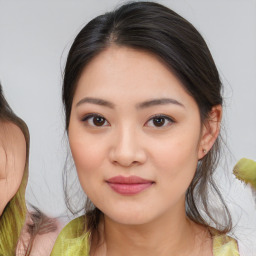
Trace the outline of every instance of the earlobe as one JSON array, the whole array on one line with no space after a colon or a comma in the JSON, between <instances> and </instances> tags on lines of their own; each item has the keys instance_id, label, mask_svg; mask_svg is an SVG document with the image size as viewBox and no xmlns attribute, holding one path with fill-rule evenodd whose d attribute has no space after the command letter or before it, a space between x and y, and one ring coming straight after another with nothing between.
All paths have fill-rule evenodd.
<instances>
[{"instance_id":1,"label":"earlobe","mask_svg":"<svg viewBox=\"0 0 256 256\"><path fill-rule=\"evenodd\" d=\"M220 132L220 124L222 117L222 107L221 105L217 105L213 107L212 108L212 109L208 116L208 117L204 122L202 129L200 142L198 150L198 159L200 159L204 157L210 150L215 142Z\"/></svg>"}]
</instances>

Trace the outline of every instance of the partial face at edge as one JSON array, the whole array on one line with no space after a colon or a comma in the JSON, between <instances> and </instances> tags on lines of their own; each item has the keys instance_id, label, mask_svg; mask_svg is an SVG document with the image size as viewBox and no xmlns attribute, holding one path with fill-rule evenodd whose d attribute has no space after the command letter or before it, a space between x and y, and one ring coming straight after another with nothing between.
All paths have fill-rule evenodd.
<instances>
[{"instance_id":1,"label":"partial face at edge","mask_svg":"<svg viewBox=\"0 0 256 256\"><path fill-rule=\"evenodd\" d=\"M125 224L144 224L165 215L180 214L185 212L185 193L194 175L198 161L202 156L202 139L207 137L201 129L199 110L195 100L184 90L180 81L155 56L145 52L123 47L117 47L113 46L101 53L92 60L84 70L81 76L74 96L69 129L69 140L72 153L81 185L92 202L108 217L117 222ZM120 181L120 177L128 178L128 180ZM135 183L131 185L120 184L120 183ZM143 182L147 185L139 185Z\"/></svg>"},{"instance_id":2,"label":"partial face at edge","mask_svg":"<svg viewBox=\"0 0 256 256\"><path fill-rule=\"evenodd\" d=\"M5 207L17 192L21 183L24 171L26 159L26 143L25 138L20 128L16 125L12 123L8 122L1 122L0 127L0 214L1 216Z\"/></svg>"}]
</instances>

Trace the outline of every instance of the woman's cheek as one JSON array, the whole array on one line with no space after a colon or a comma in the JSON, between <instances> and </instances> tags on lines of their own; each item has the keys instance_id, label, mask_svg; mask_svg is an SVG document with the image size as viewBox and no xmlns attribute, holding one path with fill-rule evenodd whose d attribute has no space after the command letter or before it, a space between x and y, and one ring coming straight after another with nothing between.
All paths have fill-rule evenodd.
<instances>
[{"instance_id":1,"label":"woman's cheek","mask_svg":"<svg viewBox=\"0 0 256 256\"><path fill-rule=\"evenodd\" d=\"M77 142L71 142L70 145L72 154L77 170L77 172L81 173L82 172L88 172L95 171L100 164L101 164L103 156L101 147L99 147L99 144L93 145L88 142L84 143L80 141L75 141Z\"/></svg>"},{"instance_id":2,"label":"woman's cheek","mask_svg":"<svg viewBox=\"0 0 256 256\"><path fill-rule=\"evenodd\" d=\"M183 136L177 137L168 139L154 143L154 153L151 154L154 160L154 164L158 167L158 169L163 171L167 174L172 177L179 175L188 174L190 171L192 176L197 164L197 144L195 140L195 143L191 143L191 137Z\"/></svg>"}]
</instances>

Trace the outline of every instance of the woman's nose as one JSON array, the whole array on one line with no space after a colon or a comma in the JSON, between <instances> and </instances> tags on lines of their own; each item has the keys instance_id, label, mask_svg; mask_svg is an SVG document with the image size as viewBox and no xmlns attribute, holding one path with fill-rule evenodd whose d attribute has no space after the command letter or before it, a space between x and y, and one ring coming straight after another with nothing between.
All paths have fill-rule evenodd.
<instances>
[{"instance_id":1,"label":"woman's nose","mask_svg":"<svg viewBox=\"0 0 256 256\"><path fill-rule=\"evenodd\" d=\"M110 159L113 164L119 165L125 167L130 167L130 166L143 164L146 160L147 156L146 155L145 149L143 147L141 138L138 138L139 134L134 129L128 128L124 128L126 129L122 129L115 135L110 153Z\"/></svg>"}]
</instances>

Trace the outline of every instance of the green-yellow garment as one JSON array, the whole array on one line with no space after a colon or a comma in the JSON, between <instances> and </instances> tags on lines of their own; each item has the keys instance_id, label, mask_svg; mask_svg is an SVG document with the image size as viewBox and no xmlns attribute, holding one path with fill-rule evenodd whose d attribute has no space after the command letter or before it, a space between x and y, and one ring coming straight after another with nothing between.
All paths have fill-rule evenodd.
<instances>
[{"instance_id":1,"label":"green-yellow garment","mask_svg":"<svg viewBox=\"0 0 256 256\"><path fill-rule=\"evenodd\" d=\"M53 249L50 256L89 256L90 247L89 244L89 234L84 232L85 228L85 220L84 215L80 217L73 220L65 226L59 235L57 239Z\"/></svg>"},{"instance_id":2,"label":"green-yellow garment","mask_svg":"<svg viewBox=\"0 0 256 256\"><path fill-rule=\"evenodd\" d=\"M246 184L250 184L253 190L256 191L256 161L250 160L252 159L243 158L238 161L233 170L233 172L238 179L245 182Z\"/></svg>"},{"instance_id":3,"label":"green-yellow garment","mask_svg":"<svg viewBox=\"0 0 256 256\"><path fill-rule=\"evenodd\" d=\"M83 232L84 228L85 222L84 216L77 218L70 222L62 231L58 237L51 254L51 256L89 256L90 247L89 242L89 234ZM239 256L238 248L236 240L228 236L222 235L213 235L213 252L214 256Z\"/></svg>"}]
</instances>

